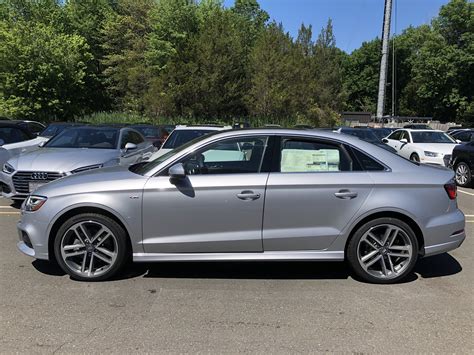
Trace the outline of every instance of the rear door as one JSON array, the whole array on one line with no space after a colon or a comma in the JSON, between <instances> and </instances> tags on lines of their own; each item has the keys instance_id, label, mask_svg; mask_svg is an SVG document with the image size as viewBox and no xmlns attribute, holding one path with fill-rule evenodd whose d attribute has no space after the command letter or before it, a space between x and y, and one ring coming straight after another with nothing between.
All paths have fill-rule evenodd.
<instances>
[{"instance_id":1,"label":"rear door","mask_svg":"<svg viewBox=\"0 0 474 355\"><path fill-rule=\"evenodd\" d=\"M265 202L263 237L265 251L306 250L321 250L329 247L340 234L366 200L372 188L372 180L366 171L355 171L355 162L343 145L337 142L321 139L294 137L281 137L280 145L276 155L276 172L271 172L268 179Z\"/></svg>"}]
</instances>

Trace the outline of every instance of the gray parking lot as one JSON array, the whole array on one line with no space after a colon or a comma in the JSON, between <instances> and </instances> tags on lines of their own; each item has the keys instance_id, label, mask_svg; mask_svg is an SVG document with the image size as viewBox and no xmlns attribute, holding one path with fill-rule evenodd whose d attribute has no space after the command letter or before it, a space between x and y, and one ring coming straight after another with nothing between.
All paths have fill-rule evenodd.
<instances>
[{"instance_id":1,"label":"gray parking lot","mask_svg":"<svg viewBox=\"0 0 474 355\"><path fill-rule=\"evenodd\" d=\"M102 283L85 283L73 281L57 268L20 254L16 249L17 235L15 225L20 213L5 200L0 201L0 352L80 353L173 352L323 352L401 352L474 353L473 327L474 305L474 262L472 258L474 247L474 189L459 189L458 203L466 215L467 238L461 248L450 253L420 260L411 278L403 284L381 286L362 283L353 279L343 263L164 263L132 266L116 280Z\"/></svg>"}]
</instances>

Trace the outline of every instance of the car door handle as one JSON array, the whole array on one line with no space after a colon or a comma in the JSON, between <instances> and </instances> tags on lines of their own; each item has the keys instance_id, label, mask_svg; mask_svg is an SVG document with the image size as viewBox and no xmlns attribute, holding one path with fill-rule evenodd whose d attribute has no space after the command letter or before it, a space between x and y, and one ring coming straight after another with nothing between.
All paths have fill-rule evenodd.
<instances>
[{"instance_id":1,"label":"car door handle","mask_svg":"<svg viewBox=\"0 0 474 355\"><path fill-rule=\"evenodd\" d=\"M352 199L358 196L358 193L356 192L352 192L349 190L340 190L340 191L335 193L334 195L338 198L343 199Z\"/></svg>"},{"instance_id":2,"label":"car door handle","mask_svg":"<svg viewBox=\"0 0 474 355\"><path fill-rule=\"evenodd\" d=\"M247 201L259 199L261 195L252 191L247 190L245 191L240 192L242 193L237 194L237 197L242 200Z\"/></svg>"}]
</instances>

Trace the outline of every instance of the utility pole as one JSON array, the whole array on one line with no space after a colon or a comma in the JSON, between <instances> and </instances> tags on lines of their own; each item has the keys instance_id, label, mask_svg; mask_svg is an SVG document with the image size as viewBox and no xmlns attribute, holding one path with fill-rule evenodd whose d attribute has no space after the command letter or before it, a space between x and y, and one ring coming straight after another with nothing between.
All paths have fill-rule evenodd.
<instances>
[{"instance_id":1,"label":"utility pole","mask_svg":"<svg viewBox=\"0 0 474 355\"><path fill-rule=\"evenodd\" d=\"M377 110L376 117L379 122L383 120L385 95L387 74L387 69L388 55L389 43L390 27L392 7L392 0L385 0L384 17L382 33L382 51L379 78L379 85L377 105Z\"/></svg>"}]
</instances>

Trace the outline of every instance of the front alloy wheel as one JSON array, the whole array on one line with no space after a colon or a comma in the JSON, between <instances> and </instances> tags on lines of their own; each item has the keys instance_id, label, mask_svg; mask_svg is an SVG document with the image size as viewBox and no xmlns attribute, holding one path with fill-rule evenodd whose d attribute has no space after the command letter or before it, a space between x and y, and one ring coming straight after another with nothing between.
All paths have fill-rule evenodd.
<instances>
[{"instance_id":1,"label":"front alloy wheel","mask_svg":"<svg viewBox=\"0 0 474 355\"><path fill-rule=\"evenodd\" d=\"M408 275L411 271L416 263L418 246L417 240L413 232L410 227L400 220L389 218L382 218L366 224L359 229L349 243L347 253L347 258L356 274L367 281L377 283L391 283L399 281Z\"/></svg>"},{"instance_id":2,"label":"front alloy wheel","mask_svg":"<svg viewBox=\"0 0 474 355\"><path fill-rule=\"evenodd\" d=\"M60 266L72 277L79 280L102 280L110 277L117 272L124 263L126 247L124 231L116 222L105 216L92 214L84 214L72 218L65 223L59 230L55 243L55 252L56 258Z\"/></svg>"}]
</instances>

